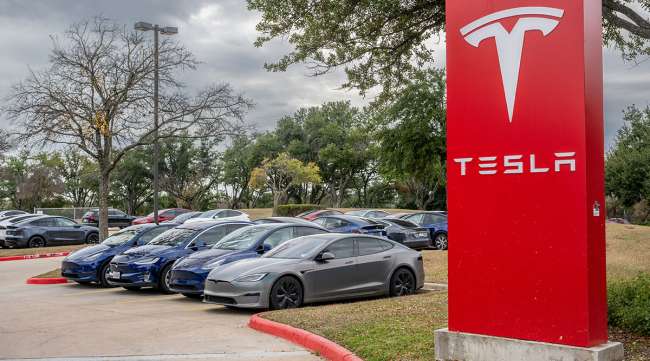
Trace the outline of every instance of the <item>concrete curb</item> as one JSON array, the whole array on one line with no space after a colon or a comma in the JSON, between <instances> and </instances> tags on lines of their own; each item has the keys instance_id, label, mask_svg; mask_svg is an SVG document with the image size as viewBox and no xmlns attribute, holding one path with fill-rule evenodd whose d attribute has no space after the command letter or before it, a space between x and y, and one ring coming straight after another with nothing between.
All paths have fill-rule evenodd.
<instances>
[{"instance_id":1,"label":"concrete curb","mask_svg":"<svg viewBox=\"0 0 650 361\"><path fill-rule=\"evenodd\" d=\"M39 254L28 255L12 256L0 257L0 262L5 261L27 260L43 258L62 257L66 256L70 254L70 252L59 252L55 253L51 253Z\"/></svg>"},{"instance_id":2,"label":"concrete curb","mask_svg":"<svg viewBox=\"0 0 650 361\"><path fill-rule=\"evenodd\" d=\"M29 284L35 285L54 284L61 284L68 283L68 279L61 277L54 277L52 278L31 278L27 279L26 283Z\"/></svg>"},{"instance_id":3,"label":"concrete curb","mask_svg":"<svg viewBox=\"0 0 650 361\"><path fill-rule=\"evenodd\" d=\"M350 351L339 345L325 338L304 330L265 319L254 314L249 321L249 327L261 332L267 333L284 339L308 349L331 361L364 361Z\"/></svg>"}]
</instances>

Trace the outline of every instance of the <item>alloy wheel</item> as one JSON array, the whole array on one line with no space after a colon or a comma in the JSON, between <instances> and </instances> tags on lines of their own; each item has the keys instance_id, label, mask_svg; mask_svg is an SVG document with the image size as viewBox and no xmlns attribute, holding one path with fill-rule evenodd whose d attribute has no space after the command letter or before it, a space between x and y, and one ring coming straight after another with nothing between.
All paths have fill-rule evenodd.
<instances>
[{"instance_id":1,"label":"alloy wheel","mask_svg":"<svg viewBox=\"0 0 650 361\"><path fill-rule=\"evenodd\" d=\"M87 239L87 243L91 244L95 244L98 243L99 239L99 237L98 235L93 233L94 234L90 234Z\"/></svg>"},{"instance_id":2,"label":"alloy wheel","mask_svg":"<svg viewBox=\"0 0 650 361\"><path fill-rule=\"evenodd\" d=\"M391 294L394 296L401 296L408 295L414 293L415 289L415 279L412 273L405 269L400 269L393 277L392 281L391 290Z\"/></svg>"},{"instance_id":3,"label":"alloy wheel","mask_svg":"<svg viewBox=\"0 0 650 361\"><path fill-rule=\"evenodd\" d=\"M447 234L441 233L437 235L436 236L434 242L435 248L439 250L446 250L448 247L448 238Z\"/></svg>"},{"instance_id":4,"label":"alloy wheel","mask_svg":"<svg viewBox=\"0 0 650 361\"><path fill-rule=\"evenodd\" d=\"M32 248L40 248L45 246L45 243L43 239L39 238L35 238L29 241L29 247Z\"/></svg>"},{"instance_id":5,"label":"alloy wheel","mask_svg":"<svg viewBox=\"0 0 650 361\"><path fill-rule=\"evenodd\" d=\"M291 277L285 277L281 279L274 285L272 295L272 304L273 308L280 309L295 308L300 307L302 300L302 287L298 281Z\"/></svg>"}]
</instances>

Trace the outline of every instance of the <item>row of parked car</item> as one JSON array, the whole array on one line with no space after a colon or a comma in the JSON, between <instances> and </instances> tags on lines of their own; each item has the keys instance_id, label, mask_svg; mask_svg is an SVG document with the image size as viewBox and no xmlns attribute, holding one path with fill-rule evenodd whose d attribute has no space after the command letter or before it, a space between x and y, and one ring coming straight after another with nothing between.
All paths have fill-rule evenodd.
<instances>
[{"instance_id":1,"label":"row of parked car","mask_svg":"<svg viewBox=\"0 0 650 361\"><path fill-rule=\"evenodd\" d=\"M202 298L205 302L241 308L294 308L307 303L379 295L399 296L412 293L423 286L424 278L423 261L420 253L400 243L368 233L335 233L316 223L293 217L268 217L256 221L207 219L182 223L141 224L128 227L114 234L102 243L76 251L63 260L62 275L81 284L95 282L107 287L120 286L128 290L135 290L145 287L154 287L165 293L179 293L191 298Z\"/></svg>"}]
</instances>

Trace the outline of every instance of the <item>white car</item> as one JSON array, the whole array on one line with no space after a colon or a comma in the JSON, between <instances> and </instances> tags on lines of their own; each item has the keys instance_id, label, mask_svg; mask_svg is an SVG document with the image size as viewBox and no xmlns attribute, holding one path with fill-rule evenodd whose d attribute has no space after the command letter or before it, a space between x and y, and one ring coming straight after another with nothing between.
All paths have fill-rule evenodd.
<instances>
[{"instance_id":1,"label":"white car","mask_svg":"<svg viewBox=\"0 0 650 361\"><path fill-rule=\"evenodd\" d=\"M186 224L205 221L206 220L212 220L235 221L250 221L249 215L243 212L235 210L229 209L216 209L204 212L198 216L194 218L189 219L185 222Z\"/></svg>"}]
</instances>

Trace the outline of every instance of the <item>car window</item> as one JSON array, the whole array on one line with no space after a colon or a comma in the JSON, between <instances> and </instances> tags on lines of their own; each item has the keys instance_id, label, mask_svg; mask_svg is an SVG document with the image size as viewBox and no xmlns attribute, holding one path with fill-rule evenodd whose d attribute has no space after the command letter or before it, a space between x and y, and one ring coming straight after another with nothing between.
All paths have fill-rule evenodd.
<instances>
[{"instance_id":1,"label":"car window","mask_svg":"<svg viewBox=\"0 0 650 361\"><path fill-rule=\"evenodd\" d=\"M153 229L145 231L145 233L141 235L139 239L138 240L138 244L142 245L145 244L149 243L151 241L156 237L166 231L172 228L173 227L154 227Z\"/></svg>"},{"instance_id":2,"label":"car window","mask_svg":"<svg viewBox=\"0 0 650 361\"><path fill-rule=\"evenodd\" d=\"M216 226L201 233L192 243L195 245L201 243L201 242L205 244L210 246L215 244L221 240L224 236L228 234L228 230L227 227L221 226Z\"/></svg>"},{"instance_id":3,"label":"car window","mask_svg":"<svg viewBox=\"0 0 650 361\"><path fill-rule=\"evenodd\" d=\"M348 226L351 224L349 222L336 218L328 218L328 220L326 224L326 228L328 229L332 229L344 227Z\"/></svg>"},{"instance_id":4,"label":"car window","mask_svg":"<svg viewBox=\"0 0 650 361\"><path fill-rule=\"evenodd\" d=\"M257 226L245 227L229 234L212 247L215 249L236 250L242 250L251 247L267 232L272 229L272 225L255 225Z\"/></svg>"},{"instance_id":5,"label":"car window","mask_svg":"<svg viewBox=\"0 0 650 361\"><path fill-rule=\"evenodd\" d=\"M114 234L103 241L102 244L109 246L114 246L121 245L129 241L137 234L137 230L125 230Z\"/></svg>"},{"instance_id":6,"label":"car window","mask_svg":"<svg viewBox=\"0 0 650 361\"><path fill-rule=\"evenodd\" d=\"M306 236L311 235L326 233L326 232L320 229L311 227L306 227L302 226L300 227L296 227L294 228L295 236L298 237Z\"/></svg>"},{"instance_id":7,"label":"car window","mask_svg":"<svg viewBox=\"0 0 650 361\"><path fill-rule=\"evenodd\" d=\"M243 223L241 224L227 224L226 227L228 231L228 234L241 228L249 226L249 224L245 224Z\"/></svg>"},{"instance_id":8,"label":"car window","mask_svg":"<svg viewBox=\"0 0 650 361\"><path fill-rule=\"evenodd\" d=\"M442 223L447 221L447 217L443 215L435 214L433 215L432 216L432 223Z\"/></svg>"},{"instance_id":9,"label":"car window","mask_svg":"<svg viewBox=\"0 0 650 361\"><path fill-rule=\"evenodd\" d=\"M334 242L327 247L323 252L329 252L335 255L336 259L349 258L354 256L354 241L351 237L347 239L339 240Z\"/></svg>"},{"instance_id":10,"label":"car window","mask_svg":"<svg viewBox=\"0 0 650 361\"><path fill-rule=\"evenodd\" d=\"M416 224L408 220L394 219L386 219L386 222L389 223L395 224L402 227L407 228L416 228L420 227Z\"/></svg>"},{"instance_id":11,"label":"car window","mask_svg":"<svg viewBox=\"0 0 650 361\"><path fill-rule=\"evenodd\" d=\"M293 227L286 227L274 231L264 240L264 244L270 245L272 249L273 248L280 244L281 244L295 237L294 235L294 231Z\"/></svg>"},{"instance_id":12,"label":"car window","mask_svg":"<svg viewBox=\"0 0 650 361\"><path fill-rule=\"evenodd\" d=\"M53 226L54 224L55 223L51 222L51 219L40 219L30 222L30 224L34 226L44 227Z\"/></svg>"},{"instance_id":13,"label":"car window","mask_svg":"<svg viewBox=\"0 0 650 361\"><path fill-rule=\"evenodd\" d=\"M179 246L183 244L187 241L195 234L195 230L190 229L178 228L174 228L162 233L151 241L150 244L155 245L167 246L174 247Z\"/></svg>"},{"instance_id":14,"label":"car window","mask_svg":"<svg viewBox=\"0 0 650 361\"><path fill-rule=\"evenodd\" d=\"M76 222L63 218L57 218L55 219L55 223L57 226L64 227L68 227L76 225Z\"/></svg>"},{"instance_id":15,"label":"car window","mask_svg":"<svg viewBox=\"0 0 650 361\"><path fill-rule=\"evenodd\" d=\"M118 214L119 213L115 210L109 210L108 213L109 216L117 216Z\"/></svg>"},{"instance_id":16,"label":"car window","mask_svg":"<svg viewBox=\"0 0 650 361\"><path fill-rule=\"evenodd\" d=\"M275 258L298 259L307 259L315 256L317 251L326 241L317 237L308 237L308 238L297 240L296 239L288 241L274 248L270 251L261 256L264 258Z\"/></svg>"},{"instance_id":17,"label":"car window","mask_svg":"<svg viewBox=\"0 0 650 361\"><path fill-rule=\"evenodd\" d=\"M373 214L372 217L375 218L382 218L388 215L388 213L381 211L375 211L371 213Z\"/></svg>"},{"instance_id":18,"label":"car window","mask_svg":"<svg viewBox=\"0 0 650 361\"><path fill-rule=\"evenodd\" d=\"M325 227L328 220L328 218L318 218L312 221L313 222L321 226Z\"/></svg>"},{"instance_id":19,"label":"car window","mask_svg":"<svg viewBox=\"0 0 650 361\"><path fill-rule=\"evenodd\" d=\"M392 248L392 244L377 239L367 238L359 238L357 239L359 251L359 256L363 256L370 255L382 252L388 249Z\"/></svg>"},{"instance_id":20,"label":"car window","mask_svg":"<svg viewBox=\"0 0 650 361\"><path fill-rule=\"evenodd\" d=\"M405 219L419 225L424 224L422 223L424 214L416 214L405 218Z\"/></svg>"}]
</instances>

